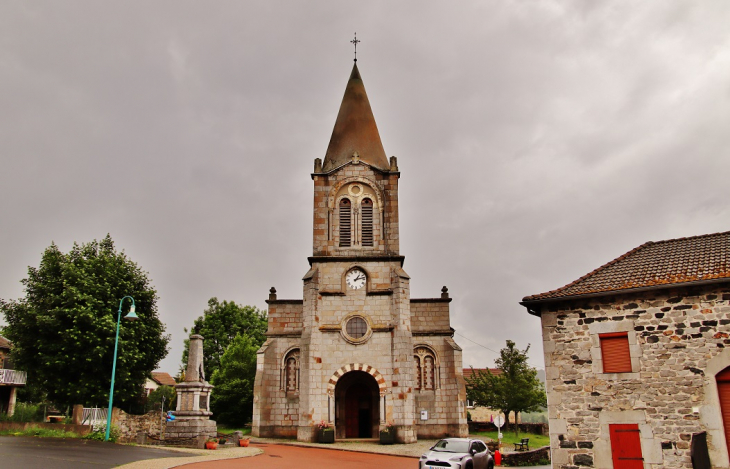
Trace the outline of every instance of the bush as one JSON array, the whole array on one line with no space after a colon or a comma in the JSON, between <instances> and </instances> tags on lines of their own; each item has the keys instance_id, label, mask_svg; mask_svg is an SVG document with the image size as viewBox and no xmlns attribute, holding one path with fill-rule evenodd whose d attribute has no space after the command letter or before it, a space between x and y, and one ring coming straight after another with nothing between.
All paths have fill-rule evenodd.
<instances>
[{"instance_id":1,"label":"bush","mask_svg":"<svg viewBox=\"0 0 730 469\"><path fill-rule=\"evenodd\" d=\"M94 425L91 432L83 437L83 439L98 441L105 441L106 423L101 425ZM116 443L120 435L119 427L112 425L110 432L109 438L109 442Z\"/></svg>"},{"instance_id":2,"label":"bush","mask_svg":"<svg viewBox=\"0 0 730 469\"><path fill-rule=\"evenodd\" d=\"M21 422L43 422L44 418L44 406L40 404L18 402L15 407L14 416L7 416L7 414L0 414L0 421Z\"/></svg>"}]
</instances>

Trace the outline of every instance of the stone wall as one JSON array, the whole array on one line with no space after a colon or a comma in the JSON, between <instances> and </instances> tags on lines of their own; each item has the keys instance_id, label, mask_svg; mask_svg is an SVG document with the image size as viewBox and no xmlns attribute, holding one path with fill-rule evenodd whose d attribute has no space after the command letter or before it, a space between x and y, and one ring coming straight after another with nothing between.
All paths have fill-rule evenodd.
<instances>
[{"instance_id":1,"label":"stone wall","mask_svg":"<svg viewBox=\"0 0 730 469\"><path fill-rule=\"evenodd\" d=\"M411 299L411 328L413 333L436 332L450 332L450 310L449 306L450 298L443 299L438 298L434 299Z\"/></svg>"},{"instance_id":2,"label":"stone wall","mask_svg":"<svg viewBox=\"0 0 730 469\"><path fill-rule=\"evenodd\" d=\"M554 467L566 469L582 466L613 468L608 425L620 423L638 424L645 468L691 468L690 441L692 433L707 431L710 455L714 468L728 468L728 457L714 376L730 364L730 310L730 289L726 284L692 289L666 289L606 298L587 299L579 303L556 305L542 311L543 343L546 367L551 444ZM603 373L599 333L628 332L632 365L631 373Z\"/></svg>"},{"instance_id":3,"label":"stone wall","mask_svg":"<svg viewBox=\"0 0 730 469\"><path fill-rule=\"evenodd\" d=\"M120 432L120 440L124 442L131 442L136 440L136 435L141 432L153 437L158 438L164 433L165 423L160 411L151 411L146 414L140 415L132 415L115 408L113 415L113 425L117 426Z\"/></svg>"}]
</instances>

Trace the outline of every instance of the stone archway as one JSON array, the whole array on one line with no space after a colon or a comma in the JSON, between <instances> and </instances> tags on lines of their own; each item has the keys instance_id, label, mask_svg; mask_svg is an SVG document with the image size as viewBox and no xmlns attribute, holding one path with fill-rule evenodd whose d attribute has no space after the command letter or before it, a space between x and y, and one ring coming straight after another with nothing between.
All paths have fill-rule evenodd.
<instances>
[{"instance_id":1,"label":"stone archway","mask_svg":"<svg viewBox=\"0 0 730 469\"><path fill-rule=\"evenodd\" d=\"M337 370L331 377L328 382L327 389L327 393L334 398L336 385L341 377L347 373L353 371L362 371L371 375L375 380L378 386L378 392L381 397L386 393L386 384L385 380L379 371L373 367L367 364L353 363L344 366Z\"/></svg>"},{"instance_id":2,"label":"stone archway","mask_svg":"<svg viewBox=\"0 0 730 469\"><path fill-rule=\"evenodd\" d=\"M338 380L334 390L335 404L335 423L338 439L347 438L373 438L377 433L380 422L380 396L378 383L372 375L363 371L355 370L345 374Z\"/></svg>"}]
</instances>

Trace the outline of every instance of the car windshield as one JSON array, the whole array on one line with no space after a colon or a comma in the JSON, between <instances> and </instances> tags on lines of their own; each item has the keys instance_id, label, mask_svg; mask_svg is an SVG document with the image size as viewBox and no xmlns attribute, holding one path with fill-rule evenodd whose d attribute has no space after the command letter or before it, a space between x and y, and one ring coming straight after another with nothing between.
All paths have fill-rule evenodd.
<instances>
[{"instance_id":1,"label":"car windshield","mask_svg":"<svg viewBox=\"0 0 730 469\"><path fill-rule=\"evenodd\" d=\"M468 441L458 440L440 440L432 449L435 451L449 452L456 453L464 453L468 452Z\"/></svg>"}]
</instances>

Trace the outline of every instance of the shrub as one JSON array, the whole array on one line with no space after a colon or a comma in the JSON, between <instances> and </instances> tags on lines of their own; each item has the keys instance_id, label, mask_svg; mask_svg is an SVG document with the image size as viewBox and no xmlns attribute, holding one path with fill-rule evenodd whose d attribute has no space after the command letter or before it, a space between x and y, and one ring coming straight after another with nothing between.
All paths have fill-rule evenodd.
<instances>
[{"instance_id":1,"label":"shrub","mask_svg":"<svg viewBox=\"0 0 730 469\"><path fill-rule=\"evenodd\" d=\"M40 404L17 402L15 408L14 415L9 417L5 414L0 414L0 421L21 422L43 422L44 412L44 407Z\"/></svg>"},{"instance_id":2,"label":"shrub","mask_svg":"<svg viewBox=\"0 0 730 469\"><path fill-rule=\"evenodd\" d=\"M105 441L106 424L92 426L92 430L90 433L83 437L83 439L98 441ZM115 443L118 439L120 435L119 427L112 425L110 432L109 439L110 442Z\"/></svg>"}]
</instances>

